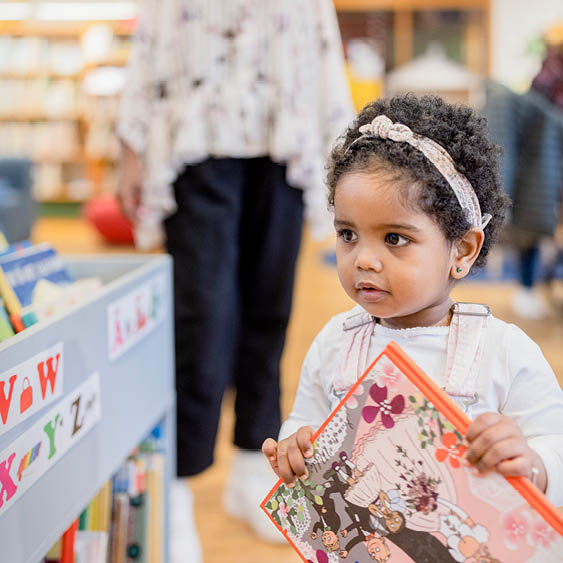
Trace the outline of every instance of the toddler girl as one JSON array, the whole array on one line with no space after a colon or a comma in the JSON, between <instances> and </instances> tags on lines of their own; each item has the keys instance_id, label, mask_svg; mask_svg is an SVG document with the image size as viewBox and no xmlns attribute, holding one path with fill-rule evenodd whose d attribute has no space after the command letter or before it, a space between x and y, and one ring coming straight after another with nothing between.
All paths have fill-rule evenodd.
<instances>
[{"instance_id":1,"label":"toddler girl","mask_svg":"<svg viewBox=\"0 0 563 563\"><path fill-rule=\"evenodd\" d=\"M447 344L454 308L450 293L457 282L482 265L505 219L508 202L499 182L497 149L485 137L485 122L468 107L450 105L437 97L407 95L371 103L363 109L332 151L328 171L329 202L334 209L338 276L346 292L358 305L351 311L335 316L318 334L306 356L293 410L281 429L279 442L267 438L262 449L276 473L290 486L307 474L303 458L312 456L311 436L343 398L344 394L390 341L396 341L440 387L447 387ZM482 474L493 470L505 476L526 476L556 504L563 505L563 392L538 346L516 327L489 315L486 320L475 378L474 398L463 405L473 421L466 435L467 449L462 461ZM351 371L349 357L357 356L358 346L364 350Z\"/></svg>"}]
</instances>

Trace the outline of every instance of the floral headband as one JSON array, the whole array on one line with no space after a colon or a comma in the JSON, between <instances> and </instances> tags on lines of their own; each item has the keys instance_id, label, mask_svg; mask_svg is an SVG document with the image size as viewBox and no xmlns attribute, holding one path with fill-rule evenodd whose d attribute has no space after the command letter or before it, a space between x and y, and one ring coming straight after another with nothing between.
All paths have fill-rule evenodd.
<instances>
[{"instance_id":1,"label":"floral headband","mask_svg":"<svg viewBox=\"0 0 563 563\"><path fill-rule=\"evenodd\" d=\"M422 152L425 156L437 169L447 181L452 189L461 207L465 212L467 220L474 226L484 229L491 219L491 215L487 213L482 216L478 199L475 192L467 178L456 169L453 160L447 151L437 143L429 138L415 133L406 125L399 123L393 123L386 115L379 115L371 123L360 126L359 131L362 135L353 141L348 148L352 147L355 143L370 137L374 137L399 142L405 142Z\"/></svg>"}]
</instances>

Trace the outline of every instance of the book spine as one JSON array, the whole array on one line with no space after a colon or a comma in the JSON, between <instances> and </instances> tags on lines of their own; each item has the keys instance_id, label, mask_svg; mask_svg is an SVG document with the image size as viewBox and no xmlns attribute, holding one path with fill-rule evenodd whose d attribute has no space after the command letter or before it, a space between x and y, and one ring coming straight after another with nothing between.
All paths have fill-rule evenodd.
<instances>
[{"instance_id":1,"label":"book spine","mask_svg":"<svg viewBox=\"0 0 563 563\"><path fill-rule=\"evenodd\" d=\"M126 552L127 530L129 515L129 496L125 493L117 493L114 497L112 517L112 526L110 546L111 563L126 563Z\"/></svg>"},{"instance_id":2,"label":"book spine","mask_svg":"<svg viewBox=\"0 0 563 563\"><path fill-rule=\"evenodd\" d=\"M0 300L0 343L8 338L9 338L15 334L6 311L2 300Z\"/></svg>"},{"instance_id":3,"label":"book spine","mask_svg":"<svg viewBox=\"0 0 563 563\"><path fill-rule=\"evenodd\" d=\"M147 501L145 493L141 493L130 498L127 549L127 562L141 563L146 563L146 523L147 519L146 508Z\"/></svg>"},{"instance_id":4,"label":"book spine","mask_svg":"<svg viewBox=\"0 0 563 563\"><path fill-rule=\"evenodd\" d=\"M89 507L88 505L81 513L79 517L79 530L82 531L86 531L87 529L87 521L88 515L87 515Z\"/></svg>"},{"instance_id":5,"label":"book spine","mask_svg":"<svg viewBox=\"0 0 563 563\"><path fill-rule=\"evenodd\" d=\"M164 456L160 453L152 453L147 458L147 494L149 498L147 548L147 555L148 561L161 561L163 556L163 542L164 510Z\"/></svg>"},{"instance_id":6,"label":"book spine","mask_svg":"<svg viewBox=\"0 0 563 563\"><path fill-rule=\"evenodd\" d=\"M78 517L64 533L62 539L61 563L74 563L74 545L79 523Z\"/></svg>"}]
</instances>

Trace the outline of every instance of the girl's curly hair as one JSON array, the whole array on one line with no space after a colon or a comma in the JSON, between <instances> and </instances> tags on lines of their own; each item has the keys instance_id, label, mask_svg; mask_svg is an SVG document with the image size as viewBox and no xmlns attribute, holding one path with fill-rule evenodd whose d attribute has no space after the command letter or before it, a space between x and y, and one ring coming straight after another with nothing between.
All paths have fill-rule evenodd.
<instances>
[{"instance_id":1,"label":"girl's curly hair","mask_svg":"<svg viewBox=\"0 0 563 563\"><path fill-rule=\"evenodd\" d=\"M466 176L478 197L482 214L489 213L492 217L485 230L485 241L473 268L485 266L488 251L496 240L505 221L510 201L502 188L498 170L499 147L490 143L486 135L486 121L467 106L449 104L439 97L432 95L417 97L411 93L387 99L381 99L366 105L340 138L331 152L327 167L328 201L332 208L339 179L345 174L353 172L377 172L384 171L392 175L406 200L412 201L435 221L447 239L451 241L459 240L471 227L447 181L421 152L407 144L379 138L368 137L351 145L360 136L359 127L372 121L376 116L384 114L393 121L407 125L412 131L429 138L441 145L451 156L458 171Z\"/></svg>"}]
</instances>

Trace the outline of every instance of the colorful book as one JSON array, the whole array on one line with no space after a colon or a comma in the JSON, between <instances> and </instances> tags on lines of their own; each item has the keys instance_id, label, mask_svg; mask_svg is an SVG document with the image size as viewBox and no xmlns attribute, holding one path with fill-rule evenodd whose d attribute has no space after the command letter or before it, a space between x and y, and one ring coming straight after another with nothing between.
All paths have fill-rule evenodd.
<instances>
[{"instance_id":1,"label":"colorful book","mask_svg":"<svg viewBox=\"0 0 563 563\"><path fill-rule=\"evenodd\" d=\"M97 531L88 531L78 530L75 542L75 558L74 563L104 563L108 562L107 553L108 536L107 532Z\"/></svg>"},{"instance_id":2,"label":"colorful book","mask_svg":"<svg viewBox=\"0 0 563 563\"><path fill-rule=\"evenodd\" d=\"M25 248L32 246L31 241L27 240L23 240L15 243L9 244L7 240L3 236L2 232L0 230L0 255L8 254L15 252L21 252Z\"/></svg>"},{"instance_id":3,"label":"colorful book","mask_svg":"<svg viewBox=\"0 0 563 563\"><path fill-rule=\"evenodd\" d=\"M126 563L127 531L129 519L129 496L125 493L119 492L114 495L112 505L112 523L110 533L110 538L109 555L111 563Z\"/></svg>"},{"instance_id":4,"label":"colorful book","mask_svg":"<svg viewBox=\"0 0 563 563\"><path fill-rule=\"evenodd\" d=\"M148 562L161 561L163 557L164 543L165 539L164 534L164 477L165 459L162 453L155 452L151 454L147 454L145 458L146 462L146 488L148 505L147 509L148 534L146 540L146 559Z\"/></svg>"},{"instance_id":5,"label":"colorful book","mask_svg":"<svg viewBox=\"0 0 563 563\"><path fill-rule=\"evenodd\" d=\"M3 299L0 296L0 342L1 342L9 338L15 334L12 326L10 322L9 317L4 305Z\"/></svg>"},{"instance_id":6,"label":"colorful book","mask_svg":"<svg viewBox=\"0 0 563 563\"><path fill-rule=\"evenodd\" d=\"M47 243L42 243L37 245L29 246L18 251L0 255L0 265L9 284L22 307L26 307L32 303L33 291L36 284L42 278L58 285L67 285L75 280L65 265L61 257L52 246Z\"/></svg>"},{"instance_id":7,"label":"colorful book","mask_svg":"<svg viewBox=\"0 0 563 563\"><path fill-rule=\"evenodd\" d=\"M62 535L49 550L45 556L45 563L60 563L62 551Z\"/></svg>"},{"instance_id":8,"label":"colorful book","mask_svg":"<svg viewBox=\"0 0 563 563\"><path fill-rule=\"evenodd\" d=\"M74 547L76 536L78 530L79 522L77 517L70 526L64 533L62 537L61 558L61 563L74 563Z\"/></svg>"},{"instance_id":9,"label":"colorful book","mask_svg":"<svg viewBox=\"0 0 563 563\"><path fill-rule=\"evenodd\" d=\"M128 532L126 552L127 557L126 562L130 562L147 563L147 555L148 511L148 500L145 493L141 493L130 497Z\"/></svg>"},{"instance_id":10,"label":"colorful book","mask_svg":"<svg viewBox=\"0 0 563 563\"><path fill-rule=\"evenodd\" d=\"M44 296L40 299L36 299L37 290L42 284L46 283L45 280L39 280L35 286L35 291L33 301L30 305L21 308L21 314L23 316L30 313L34 314L38 321L48 320L54 316L64 314L100 291L102 287L102 281L98 278L84 278L63 286L55 286L56 290L51 290L49 298Z\"/></svg>"},{"instance_id":11,"label":"colorful book","mask_svg":"<svg viewBox=\"0 0 563 563\"><path fill-rule=\"evenodd\" d=\"M89 511L90 505L89 505L80 513L79 518L79 526L78 530L81 531L88 531L89 529Z\"/></svg>"},{"instance_id":12,"label":"colorful book","mask_svg":"<svg viewBox=\"0 0 563 563\"><path fill-rule=\"evenodd\" d=\"M93 531L97 531L109 533L111 518L111 504L112 500L111 483L111 478L104 485L98 493L99 501L99 524L97 529L93 527Z\"/></svg>"},{"instance_id":13,"label":"colorful book","mask_svg":"<svg viewBox=\"0 0 563 563\"><path fill-rule=\"evenodd\" d=\"M563 559L563 518L538 489L526 478L504 478L497 474L478 476L459 462L464 450L463 437L471 421L448 395L442 390L394 343L390 343L371 365L313 437L314 456L306 461L309 477L290 489L280 480L262 503L262 507L306 563L335 563L345 559L354 563L369 561L507 563L556 561Z\"/></svg>"}]
</instances>

